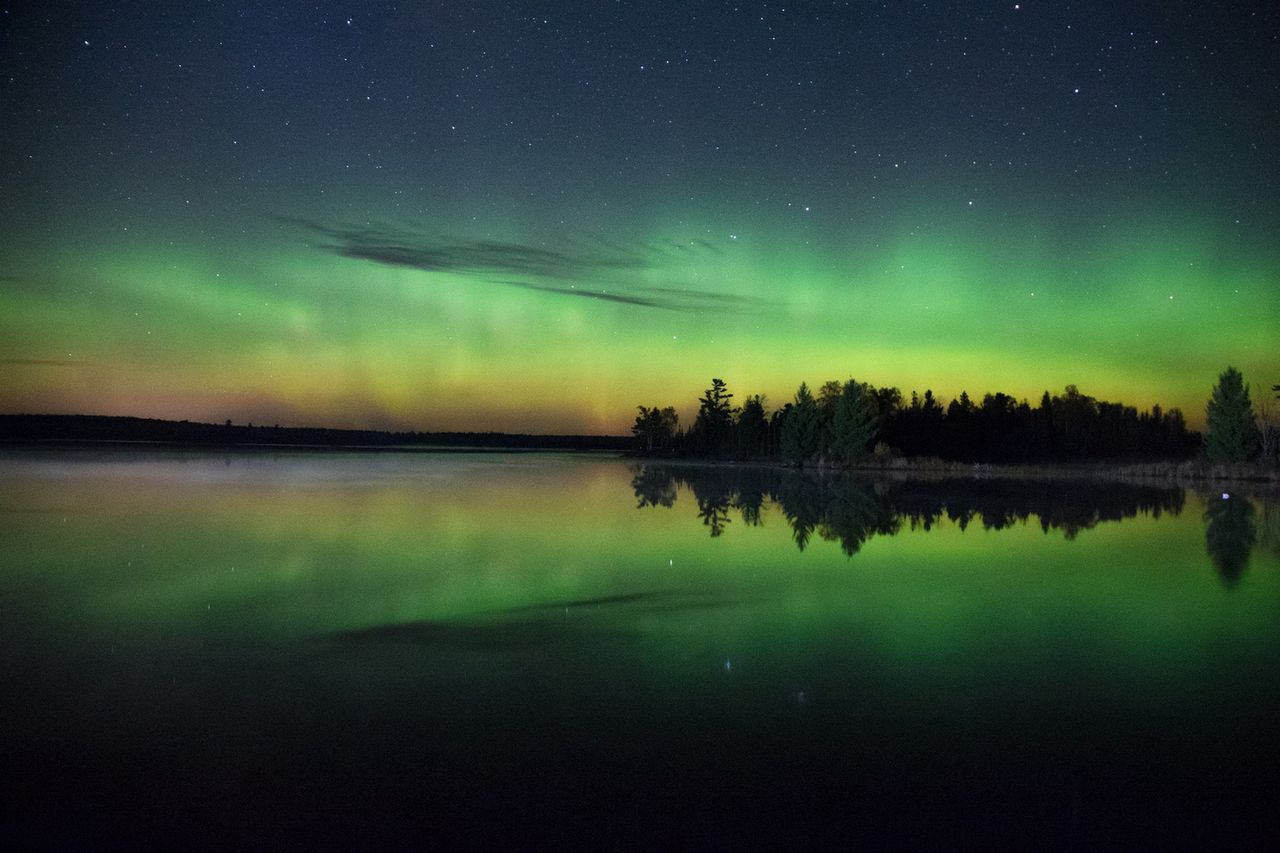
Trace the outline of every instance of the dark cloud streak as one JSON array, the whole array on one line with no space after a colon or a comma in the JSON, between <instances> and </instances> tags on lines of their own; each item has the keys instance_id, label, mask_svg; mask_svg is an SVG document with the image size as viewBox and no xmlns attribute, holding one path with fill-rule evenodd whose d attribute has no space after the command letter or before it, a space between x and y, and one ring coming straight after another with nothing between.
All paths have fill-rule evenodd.
<instances>
[{"instance_id":1,"label":"dark cloud streak","mask_svg":"<svg viewBox=\"0 0 1280 853\"><path fill-rule=\"evenodd\" d=\"M571 248L559 249L493 240L450 240L387 226L369 225L361 227L330 225L303 218L272 216L274 221L302 228L323 238L314 247L336 256L428 272L503 275L517 278L485 278L488 282L550 294L597 300L638 307L678 311L744 311L761 302L752 298L681 286L657 287L633 285L626 281L630 274L650 271L664 265L647 259L642 253L611 241L593 238L594 248L579 242ZM684 243L668 240L655 250L669 260L675 252L685 262L700 255L718 257L724 252L704 239ZM607 281L609 286L582 287L540 283L527 278L562 281Z\"/></svg>"},{"instance_id":2,"label":"dark cloud streak","mask_svg":"<svg viewBox=\"0 0 1280 853\"><path fill-rule=\"evenodd\" d=\"M676 306L663 304L660 301L599 290L593 290L568 287L541 285L524 281L489 279L492 283L515 287L547 293L599 300L638 306L669 309Z\"/></svg>"}]
</instances>

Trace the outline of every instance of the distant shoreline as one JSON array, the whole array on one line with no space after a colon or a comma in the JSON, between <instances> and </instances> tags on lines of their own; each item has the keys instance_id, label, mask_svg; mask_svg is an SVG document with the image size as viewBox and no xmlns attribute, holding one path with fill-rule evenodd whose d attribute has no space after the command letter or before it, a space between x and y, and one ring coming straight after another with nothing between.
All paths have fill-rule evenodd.
<instances>
[{"instance_id":1,"label":"distant shoreline","mask_svg":"<svg viewBox=\"0 0 1280 853\"><path fill-rule=\"evenodd\" d=\"M118 416L76 415L0 415L0 450L83 450L314 453L434 453L439 454L581 452L611 453L634 464L677 467L758 468L793 470L818 477L851 475L903 479L1100 479L1135 482L1163 482L1202 487L1218 483L1241 483L1280 489L1280 471L1264 469L1252 463L1222 464L1202 460L1142 462L1088 462L1025 464L966 463L929 458L893 458L881 464L807 466L802 468L771 460L731 461L636 454L633 438L618 436L542 435L499 433L432 433L203 423Z\"/></svg>"},{"instance_id":2,"label":"distant shoreline","mask_svg":"<svg viewBox=\"0 0 1280 853\"><path fill-rule=\"evenodd\" d=\"M283 453L290 452L302 454L376 453L438 454L454 455L504 453L511 454L563 453L612 455L623 459L622 450L563 447L481 445L373 445L257 443L231 444L134 440L54 440L15 442L0 440L0 452L7 451L68 450L173 451L251 453L260 452Z\"/></svg>"},{"instance_id":3,"label":"distant shoreline","mask_svg":"<svg viewBox=\"0 0 1280 853\"><path fill-rule=\"evenodd\" d=\"M630 437L585 435L543 435L489 432L400 432L303 427L289 427L226 423L218 424L118 416L84 415L20 415L0 415L0 446L42 446L158 447L325 450L464 451L468 450L499 451L571 450L578 451L624 451L634 444Z\"/></svg>"}]
</instances>

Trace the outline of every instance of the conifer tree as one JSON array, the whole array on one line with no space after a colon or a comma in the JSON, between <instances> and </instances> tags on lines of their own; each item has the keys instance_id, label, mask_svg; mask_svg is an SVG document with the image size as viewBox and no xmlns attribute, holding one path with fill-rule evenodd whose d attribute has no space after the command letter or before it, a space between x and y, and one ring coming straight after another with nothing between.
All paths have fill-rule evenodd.
<instances>
[{"instance_id":1,"label":"conifer tree","mask_svg":"<svg viewBox=\"0 0 1280 853\"><path fill-rule=\"evenodd\" d=\"M878 409L874 399L865 386L851 379L845 383L835 403L832 424L831 452L841 462L851 463L860 459L865 455L878 430Z\"/></svg>"},{"instance_id":2,"label":"conifer tree","mask_svg":"<svg viewBox=\"0 0 1280 853\"><path fill-rule=\"evenodd\" d=\"M800 464L817 452L820 438L820 411L806 383L802 383L796 394L794 404L783 424L781 443L783 454L789 461Z\"/></svg>"},{"instance_id":3,"label":"conifer tree","mask_svg":"<svg viewBox=\"0 0 1280 853\"><path fill-rule=\"evenodd\" d=\"M1258 433L1249 396L1249 389L1239 371L1229 366L1219 377L1206 408L1206 426L1205 445L1206 453L1210 460L1220 462L1236 462L1249 460L1256 453L1258 441Z\"/></svg>"},{"instance_id":4,"label":"conifer tree","mask_svg":"<svg viewBox=\"0 0 1280 853\"><path fill-rule=\"evenodd\" d=\"M693 431L696 441L707 455L718 456L727 454L731 430L733 423L733 411L730 402L734 395L728 392L726 383L718 378L712 378L712 388L706 389L699 403L699 410L693 426Z\"/></svg>"}]
</instances>

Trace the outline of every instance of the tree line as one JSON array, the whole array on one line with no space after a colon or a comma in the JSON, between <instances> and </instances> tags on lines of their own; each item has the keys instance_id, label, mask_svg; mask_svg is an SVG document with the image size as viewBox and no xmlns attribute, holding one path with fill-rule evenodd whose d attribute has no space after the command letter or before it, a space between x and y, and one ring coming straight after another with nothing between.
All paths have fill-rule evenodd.
<instances>
[{"instance_id":1,"label":"tree line","mask_svg":"<svg viewBox=\"0 0 1280 853\"><path fill-rule=\"evenodd\" d=\"M640 406L632 431L638 452L650 455L727 460L781 460L797 465L847 465L895 456L928 457L961 462L1002 463L1180 460L1203 454L1213 461L1275 460L1277 431L1270 426L1268 405L1256 414L1240 372L1228 367L1215 387L1206 411L1206 436L1190 429L1180 409L1154 406L1149 410L1097 399L1069 384L1060 395L1045 391L1036 405L1001 392L985 394L977 401L964 392L944 406L931 390L905 398L897 387L880 388L854 380L825 382L815 391L802 382L791 401L771 412L760 394L746 397L739 406L723 380L715 378L699 400L694 423L682 429L675 407Z\"/></svg>"}]
</instances>

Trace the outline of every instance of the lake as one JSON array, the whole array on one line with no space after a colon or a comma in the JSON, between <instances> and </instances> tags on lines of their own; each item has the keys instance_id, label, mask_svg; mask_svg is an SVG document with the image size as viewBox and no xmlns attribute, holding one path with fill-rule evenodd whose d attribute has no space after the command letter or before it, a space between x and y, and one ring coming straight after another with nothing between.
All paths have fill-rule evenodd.
<instances>
[{"instance_id":1,"label":"lake","mask_svg":"<svg viewBox=\"0 0 1280 853\"><path fill-rule=\"evenodd\" d=\"M0 585L5 836L32 836L40 847L133 846L365 848L401 844L478 847L497 839L547 845L733 848L766 845L1127 847L1246 848L1280 833L1280 504L1265 495L1085 481L819 479L775 470L639 464L605 456L559 454L66 451L0 453Z\"/></svg>"}]
</instances>

